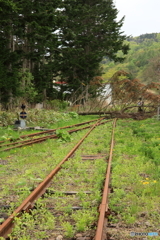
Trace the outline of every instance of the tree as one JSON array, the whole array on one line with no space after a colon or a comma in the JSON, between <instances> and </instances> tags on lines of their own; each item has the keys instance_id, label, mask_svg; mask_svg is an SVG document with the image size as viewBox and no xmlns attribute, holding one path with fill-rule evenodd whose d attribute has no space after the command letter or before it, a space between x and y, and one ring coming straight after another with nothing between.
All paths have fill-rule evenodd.
<instances>
[{"instance_id":1,"label":"tree","mask_svg":"<svg viewBox=\"0 0 160 240\"><path fill-rule=\"evenodd\" d=\"M155 82L159 82L160 80L160 57L158 56L156 57L155 57L151 59L150 60L148 64L145 69L143 74L144 74L145 81L148 83Z\"/></svg>"},{"instance_id":2,"label":"tree","mask_svg":"<svg viewBox=\"0 0 160 240\"><path fill-rule=\"evenodd\" d=\"M100 64L104 56L106 56L111 59L115 61L122 61L125 57L118 57L117 53L120 49L124 55L128 52L129 48L128 44L124 44L124 41L127 37L120 32L124 19L123 17L118 23L116 20L118 12L114 5L112 0L63 0L63 8L59 10L64 18L65 19L59 27L59 40L61 43L61 47L54 60L55 65L58 71L60 71L60 79L69 83L72 89L77 89L81 87L83 88L83 83L88 84L93 78L93 77L102 75L100 68Z\"/></svg>"},{"instance_id":3,"label":"tree","mask_svg":"<svg viewBox=\"0 0 160 240\"><path fill-rule=\"evenodd\" d=\"M156 94L153 90L158 89L160 88L160 83L153 82L149 84L143 84L137 79L133 79L131 74L130 73L123 71L118 71L113 75L111 79L112 95L112 102L113 106L117 105L121 107L121 110L126 110L128 107L131 108L131 105L134 104L134 107L137 107L137 102L139 98L142 98L145 102L145 106L152 106L156 107L159 103L160 97L160 95Z\"/></svg>"},{"instance_id":4,"label":"tree","mask_svg":"<svg viewBox=\"0 0 160 240\"><path fill-rule=\"evenodd\" d=\"M29 71L33 77L31 83L35 92L38 92L39 100L45 100L48 94L53 97L53 89L52 84L53 78L57 78L68 83L70 90L76 90L78 96L83 90L83 85L88 86L95 76L101 76L102 72L100 66L101 61L104 56L115 61L122 61L124 56L118 57L117 53L120 49L124 55L128 53L129 46L123 42L127 38L120 30L124 20L123 17L118 23L116 20L118 12L114 5L112 0L55 0L57 1L49 0L0 0L0 21L1 27L0 46L1 44L0 54L1 58L0 63L0 90L3 96L3 102L7 101L24 93L21 88L27 82L22 77L25 73Z\"/></svg>"},{"instance_id":5,"label":"tree","mask_svg":"<svg viewBox=\"0 0 160 240\"><path fill-rule=\"evenodd\" d=\"M24 97L25 89L25 84L26 82L23 77L28 70L33 76L31 84L34 84L33 88L36 87L40 97L42 98L38 100L45 99L47 90L52 83L53 73L52 74L53 64L53 49L57 48L58 38L54 33L57 29L57 22L61 20L55 10L60 6L61 0L54 1L50 0L40 0L36 1L26 0L0 0L0 24L1 28L0 45L1 45L0 54L1 58L0 63L0 80L1 102L6 102L20 95ZM25 74L21 74L22 71ZM22 92L22 86L24 87Z\"/></svg>"},{"instance_id":6,"label":"tree","mask_svg":"<svg viewBox=\"0 0 160 240\"><path fill-rule=\"evenodd\" d=\"M17 76L19 65L18 67L18 62L19 58L16 52L11 51L14 47L14 40L12 30L13 22L15 18L17 10L15 3L11 0L1 0L0 3L0 28L1 32L0 37L0 101L6 105L6 108L8 108L7 104L10 98L12 98L14 94L17 94L17 88L19 84L19 81Z\"/></svg>"},{"instance_id":7,"label":"tree","mask_svg":"<svg viewBox=\"0 0 160 240\"><path fill-rule=\"evenodd\" d=\"M54 1L50 0L45 0L31 1L21 0L17 2L19 13L18 18L19 18L17 30L15 33L18 37L20 41L18 46L23 52L23 64L22 68L25 72L27 68L31 72L34 77L33 82L36 88L39 93L39 99L36 100L40 101L45 100L47 96L47 90L52 83L53 73L53 53L58 44L58 37L54 33L57 29L57 23L59 20L58 14L56 9L61 6L60 5L61 0Z\"/></svg>"}]
</instances>

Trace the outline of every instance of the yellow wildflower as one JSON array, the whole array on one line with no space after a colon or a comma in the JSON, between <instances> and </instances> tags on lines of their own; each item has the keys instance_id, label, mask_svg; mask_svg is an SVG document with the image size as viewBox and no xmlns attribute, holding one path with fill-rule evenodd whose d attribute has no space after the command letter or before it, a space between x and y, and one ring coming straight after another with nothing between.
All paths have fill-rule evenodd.
<instances>
[{"instance_id":1,"label":"yellow wildflower","mask_svg":"<svg viewBox=\"0 0 160 240\"><path fill-rule=\"evenodd\" d=\"M143 184L149 184L149 182L143 182Z\"/></svg>"},{"instance_id":2,"label":"yellow wildflower","mask_svg":"<svg viewBox=\"0 0 160 240\"><path fill-rule=\"evenodd\" d=\"M152 182L156 183L158 181L155 180Z\"/></svg>"}]
</instances>

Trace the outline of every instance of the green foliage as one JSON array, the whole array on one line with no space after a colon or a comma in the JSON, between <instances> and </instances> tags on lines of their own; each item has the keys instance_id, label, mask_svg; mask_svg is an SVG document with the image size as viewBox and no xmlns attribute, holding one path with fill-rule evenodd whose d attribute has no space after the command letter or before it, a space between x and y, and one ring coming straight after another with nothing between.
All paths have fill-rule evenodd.
<instances>
[{"instance_id":1,"label":"green foliage","mask_svg":"<svg viewBox=\"0 0 160 240\"><path fill-rule=\"evenodd\" d=\"M123 23L123 19L116 23L116 18L118 12L113 3L113 1L94 1L94 3L86 1L76 1L70 0L66 2L64 0L64 4L62 12L65 17L60 35L61 42L64 48L61 49L57 55L54 61L57 67L57 68L61 67L61 71L60 76L62 80L66 79L69 84L71 89L83 89L82 83L88 84L93 77L101 75L100 63L103 57L106 56L111 59L120 61L124 57L117 57L116 52L121 49L123 53L122 55L127 53L128 49L128 45L124 43L126 36L120 34L120 29ZM109 38L107 32L109 32L110 37Z\"/></svg>"},{"instance_id":2,"label":"green foliage","mask_svg":"<svg viewBox=\"0 0 160 240\"><path fill-rule=\"evenodd\" d=\"M147 34L141 35L138 37L134 37L128 38L128 43L130 47L130 49L127 56L123 63L114 63L113 61L109 61L106 57L103 61L102 64L105 73L103 74L103 78L106 80L110 79L113 75L116 72L120 70L125 70L126 72L130 72L133 76L133 78L137 78L141 80L141 82L147 83L159 81L158 62L159 64L159 46L160 38L158 33L154 33L150 34Z\"/></svg>"},{"instance_id":3,"label":"green foliage","mask_svg":"<svg viewBox=\"0 0 160 240\"><path fill-rule=\"evenodd\" d=\"M37 202L37 209L31 211L31 215L30 213L25 213L20 217L22 218L15 217L15 226L13 230L11 239L15 237L15 236L19 238L21 240L42 239L45 237L48 237L48 234L46 232L47 228L49 230L54 228L55 222L54 216L47 210L44 204L38 204ZM39 226L39 231L36 230L36 221Z\"/></svg>"},{"instance_id":4,"label":"green foliage","mask_svg":"<svg viewBox=\"0 0 160 240\"><path fill-rule=\"evenodd\" d=\"M36 1L24 0L17 1L7 0L9 1L0 0L0 22L1 26L0 47L0 92L1 98L0 100L4 105L10 101L13 102L16 97L22 96L30 102L58 99L64 99L63 90L57 94L52 87L53 79L60 80L67 82L70 91L77 90L76 95L79 96L83 90L82 83L88 84L94 77L102 74L100 63L103 57L105 56L116 61L121 61L128 52L128 43L123 43L127 36L121 34L121 29L124 19L116 21L118 11L115 7L112 0L107 2L103 0L91 2L75 0L63 1L59 0L55 1L45 1L40 0ZM117 56L119 49L121 54Z\"/></svg>"},{"instance_id":5,"label":"green foliage","mask_svg":"<svg viewBox=\"0 0 160 240\"><path fill-rule=\"evenodd\" d=\"M33 82L34 78L31 72L29 72L29 69L23 69L22 71L22 68L19 72L18 78L19 77L21 79L19 88L20 94L23 98L24 99L28 102L33 103L31 102L35 102L35 98L38 94L38 93L35 88Z\"/></svg>"},{"instance_id":6,"label":"green foliage","mask_svg":"<svg viewBox=\"0 0 160 240\"><path fill-rule=\"evenodd\" d=\"M21 0L13 3L13 1L0 1L0 9L3 9L0 20L2 33L0 39L1 48L0 53L1 58L0 63L0 90L3 96L0 102L6 103L11 97L13 98L19 95L19 90L23 84L23 80L19 81L18 77L22 66L23 68L23 73L27 67L29 70L30 74L34 75L34 81L32 86L23 89L24 93L30 98L32 103L36 91L43 94L43 89L47 87L52 81L51 59L47 66L45 57L46 53L50 53L51 49L55 47L55 43L57 43L57 37L53 34L54 30L57 30L57 26L55 18L60 21L59 15L54 13L59 5L60 1L53 2L51 1L45 3L42 1L27 1ZM34 71L38 65L38 72ZM9 91L10 95L6 95Z\"/></svg>"},{"instance_id":7,"label":"green foliage","mask_svg":"<svg viewBox=\"0 0 160 240\"><path fill-rule=\"evenodd\" d=\"M70 142L71 141L71 137L69 133L67 131L61 130L56 130L57 137L59 138L59 141L66 142Z\"/></svg>"},{"instance_id":8,"label":"green foliage","mask_svg":"<svg viewBox=\"0 0 160 240\"><path fill-rule=\"evenodd\" d=\"M82 211L76 214L73 214L73 217L76 222L76 228L79 233L79 231L81 232L86 231L89 225L93 222L94 218L94 217L90 212L89 210L85 210L87 211Z\"/></svg>"},{"instance_id":9,"label":"green foliage","mask_svg":"<svg viewBox=\"0 0 160 240\"><path fill-rule=\"evenodd\" d=\"M68 102L67 101L63 101L56 99L54 100L46 101L46 104L56 111L61 111L65 110L68 106Z\"/></svg>"},{"instance_id":10,"label":"green foliage","mask_svg":"<svg viewBox=\"0 0 160 240\"><path fill-rule=\"evenodd\" d=\"M78 118L78 114L75 112L69 112L69 115L73 118Z\"/></svg>"},{"instance_id":11,"label":"green foliage","mask_svg":"<svg viewBox=\"0 0 160 240\"><path fill-rule=\"evenodd\" d=\"M73 227L69 222L65 222L63 223L62 224L62 225L65 231L65 236L69 238L72 238L74 236L74 232Z\"/></svg>"}]
</instances>

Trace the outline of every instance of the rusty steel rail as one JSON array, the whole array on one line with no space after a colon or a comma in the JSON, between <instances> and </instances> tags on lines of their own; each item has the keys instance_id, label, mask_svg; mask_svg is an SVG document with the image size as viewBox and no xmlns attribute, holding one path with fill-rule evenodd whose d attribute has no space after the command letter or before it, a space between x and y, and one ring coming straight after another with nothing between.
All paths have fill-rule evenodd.
<instances>
[{"instance_id":1,"label":"rusty steel rail","mask_svg":"<svg viewBox=\"0 0 160 240\"><path fill-rule=\"evenodd\" d=\"M40 136L38 135L46 134L54 132L59 129L63 129L70 128L83 125L88 124L92 122L98 121L98 119L93 120L89 121L88 121L81 123L76 124L62 127L54 129L47 130L42 132L35 133L24 135L22 135L18 138L14 140L18 140L26 138L31 138L35 136ZM9 146L12 145L17 144L17 142L13 143L4 144L2 143L5 143L6 141L6 140L4 141L0 141L0 144L1 144L3 144L3 145L0 145L0 147L0 148L5 146ZM27 140L25 141L29 141L31 140ZM20 142L22 142L21 140Z\"/></svg>"},{"instance_id":2,"label":"rusty steel rail","mask_svg":"<svg viewBox=\"0 0 160 240\"><path fill-rule=\"evenodd\" d=\"M37 136L50 133L54 132L59 129L63 129L70 128L83 125L88 124L92 122L98 121L98 120L102 118L98 118L98 119L88 121L72 125L62 127L54 129L47 130L42 132L43 131L36 133L29 134L23 135L22 135L18 138L14 140L18 140L31 137ZM10 143L10 144L0 145L1 148L2 147L4 146L7 145L5 146L9 145L8 146L13 144L15 143ZM0 144L5 143L6 141L6 140L4 141L0 141Z\"/></svg>"},{"instance_id":3,"label":"rusty steel rail","mask_svg":"<svg viewBox=\"0 0 160 240\"><path fill-rule=\"evenodd\" d=\"M20 136L20 138L15 139L18 140L29 137L31 138L35 136L38 136L42 134L45 134L54 132L59 129L71 128L77 126L79 126L91 123L91 122L98 121L98 119L94 120L93 120L77 124L73 125L71 125L55 129L53 129L41 132L31 134L25 135ZM33 141L36 139L29 140L31 139L23 141L18 141L14 142L1 145L0 144L0 148L7 146L10 146L15 145L19 143L23 143L21 144L28 142L29 142L33 140ZM0 143L3 143L7 141L3 141L1 142Z\"/></svg>"},{"instance_id":4,"label":"rusty steel rail","mask_svg":"<svg viewBox=\"0 0 160 240\"><path fill-rule=\"evenodd\" d=\"M0 226L0 237L7 238L8 234L10 234L14 225L14 218L16 217L20 217L23 212L26 211L26 212L33 208L35 201L45 193L46 189L50 184L53 177L61 168L62 164L69 159L82 143L84 140L91 132L95 127L99 125L99 124L102 119L99 119L91 128L85 135L73 148L66 156L50 173L34 190L22 203Z\"/></svg>"},{"instance_id":5,"label":"rusty steel rail","mask_svg":"<svg viewBox=\"0 0 160 240\"><path fill-rule=\"evenodd\" d=\"M97 121L100 119L96 119L94 120L88 121L81 123L76 124L62 127L54 129L47 130L42 132L34 133L26 135L23 135L19 137L21 138L25 138L30 137L37 136L48 133L54 132L59 129L63 129L70 128L83 125L93 122Z\"/></svg>"},{"instance_id":6,"label":"rusty steel rail","mask_svg":"<svg viewBox=\"0 0 160 240\"><path fill-rule=\"evenodd\" d=\"M102 199L99 209L99 216L97 228L95 238L95 240L105 240L106 238L107 237L103 237L103 229L104 225L105 215L108 210L108 203L109 185L111 169L111 164L113 152L114 140L114 132L116 124L116 118L113 122L112 138L111 139L110 151L108 163L106 175L104 187Z\"/></svg>"},{"instance_id":7,"label":"rusty steel rail","mask_svg":"<svg viewBox=\"0 0 160 240\"><path fill-rule=\"evenodd\" d=\"M47 140L48 139L53 139L58 138L56 134L54 134L47 136L38 138L36 139L21 141L16 143L10 144L9 145L17 145L15 146L7 148L0 151L0 152L7 151L12 150L10 149L18 148L34 144L42 142ZM69 134L70 132L70 134L75 132L83 130L89 128L93 126L93 124L91 125L89 125L85 127L71 130L68 131ZM105 124L105 123L113 120L107 120L101 123L99 124ZM17 143L21 143L22 144L18 145L15 144L19 144ZM105 118L101 118L102 121ZM3 146L5 146L4 144Z\"/></svg>"},{"instance_id":8,"label":"rusty steel rail","mask_svg":"<svg viewBox=\"0 0 160 240\"><path fill-rule=\"evenodd\" d=\"M8 146L11 146L19 144L22 144L36 140L34 139L27 139L29 140L19 141L18 141L6 144L0 145L0 148Z\"/></svg>"}]
</instances>

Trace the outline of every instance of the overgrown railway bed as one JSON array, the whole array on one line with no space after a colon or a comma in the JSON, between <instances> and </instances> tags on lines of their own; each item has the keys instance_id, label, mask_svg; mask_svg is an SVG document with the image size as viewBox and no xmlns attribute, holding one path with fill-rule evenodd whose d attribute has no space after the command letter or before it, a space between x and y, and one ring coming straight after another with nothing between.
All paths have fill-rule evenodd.
<instances>
[{"instance_id":1,"label":"overgrown railway bed","mask_svg":"<svg viewBox=\"0 0 160 240\"><path fill-rule=\"evenodd\" d=\"M21 137L13 140L14 139L12 139L8 141L1 141L0 144L0 148L1 148L0 152L8 151L12 149L19 148L26 146L27 146L45 141L49 139L55 139L59 137L56 133L56 131L62 129L60 130L72 128L72 130L68 130L68 133L71 134L75 132L84 130L85 129L89 128L93 125L96 120L93 120L89 121L73 125L63 127L55 129L30 134L26 135L19 136ZM104 124L109 121L107 120L106 122L105 118L102 118L100 123L98 124ZM41 135L45 135L46 136L38 137ZM80 127L81 128L74 128L76 127ZM85 126L84 128L80 126ZM26 139L27 137L27 140L23 140Z\"/></svg>"},{"instance_id":2,"label":"overgrown railway bed","mask_svg":"<svg viewBox=\"0 0 160 240\"><path fill-rule=\"evenodd\" d=\"M31 191L28 197L18 206L18 199L24 189L22 188L12 192L12 200L9 201L11 206L17 206L16 210L4 221L0 227L0 236L6 239L10 231L13 238L18 239L23 235L26 236L30 235L30 238L23 238L26 239L63 239L77 239L84 238L100 240L101 239L106 239L106 232L103 231L103 227L105 218L105 214L107 210L107 200L111 159L113 146L113 135L111 142L111 150L110 147L110 143L112 127L110 121L99 120L91 126L89 126L90 130L85 135L39 185L32 189L25 187L26 192ZM3 196L3 201L0 202L3 208L8 197ZM103 130L99 123L104 123L105 134L101 134ZM104 191L103 193L102 189L106 178ZM108 165L107 177L105 177L107 166ZM100 206L99 210L100 214L99 215L97 210L98 206ZM101 217L100 218L97 224L97 216ZM97 146L99 141L101 148Z\"/></svg>"}]
</instances>

